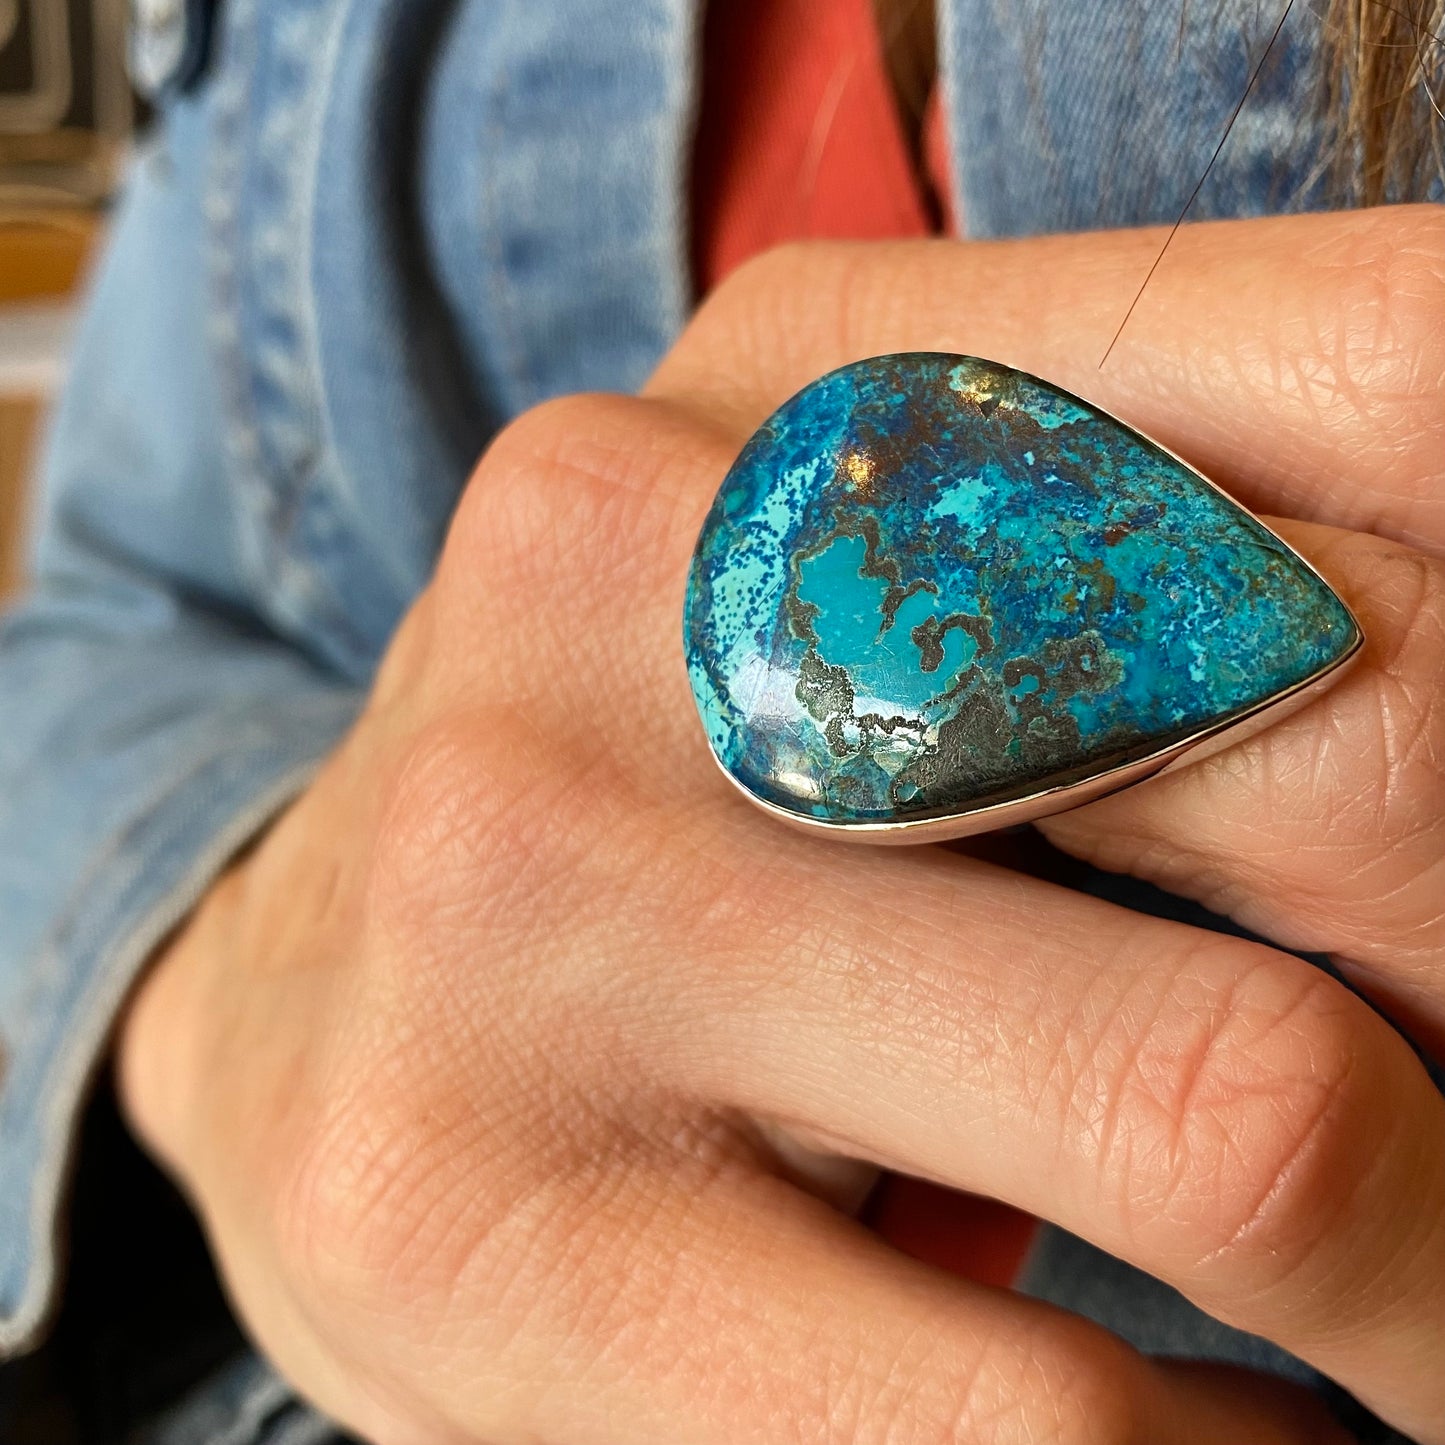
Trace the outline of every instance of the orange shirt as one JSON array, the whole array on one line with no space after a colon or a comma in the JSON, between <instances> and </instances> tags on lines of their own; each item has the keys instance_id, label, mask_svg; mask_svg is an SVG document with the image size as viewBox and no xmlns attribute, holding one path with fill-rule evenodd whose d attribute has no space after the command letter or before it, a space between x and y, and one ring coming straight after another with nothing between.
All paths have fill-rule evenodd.
<instances>
[{"instance_id":1,"label":"orange shirt","mask_svg":"<svg viewBox=\"0 0 1445 1445\"><path fill-rule=\"evenodd\" d=\"M938 211L944 211L943 229L954 230L948 218L949 173L942 110L930 103L924 129L925 178L916 174L897 110L869 0L716 0L706 8L702 103L695 145L692 194L694 275L702 295L751 254L796 239L872 239L922 237L939 230Z\"/></svg>"}]
</instances>

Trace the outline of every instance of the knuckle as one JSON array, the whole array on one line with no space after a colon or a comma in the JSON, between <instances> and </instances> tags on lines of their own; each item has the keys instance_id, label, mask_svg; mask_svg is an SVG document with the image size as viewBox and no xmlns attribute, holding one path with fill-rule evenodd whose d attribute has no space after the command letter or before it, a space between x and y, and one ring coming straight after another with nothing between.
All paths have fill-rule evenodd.
<instances>
[{"instance_id":1,"label":"knuckle","mask_svg":"<svg viewBox=\"0 0 1445 1445\"><path fill-rule=\"evenodd\" d=\"M607 1228L597 1223L576 1122L523 1112L499 1097L484 1126L477 1110L431 1096L407 1108L394 1088L385 1104L369 1085L337 1102L294 1167L278 1230L279 1264L292 1298L327 1321L331 1341L360 1360L375 1360L378 1338L398 1357L440 1363L481 1359L494 1389L469 1395L470 1424L485 1439L555 1438L543 1423L559 1401L578 1388L557 1364L558 1352L596 1361L610 1357L637 1319L620 1320L618 1301L632 1285L605 1262L614 1255ZM376 1431L378 1440L418 1438Z\"/></svg>"},{"instance_id":2,"label":"knuckle","mask_svg":"<svg viewBox=\"0 0 1445 1445\"><path fill-rule=\"evenodd\" d=\"M1378 619L1380 625L1368 629L1376 666L1393 677L1410 684L1438 685L1445 670L1445 563L1407 548L1372 539L1358 540L1374 554L1368 561L1369 574L1368 591L1364 599L1372 622Z\"/></svg>"},{"instance_id":3,"label":"knuckle","mask_svg":"<svg viewBox=\"0 0 1445 1445\"><path fill-rule=\"evenodd\" d=\"M509 987L535 1007L544 978L558 994L570 976L553 970L523 985L522 968L561 953L571 936L572 920L590 904L586 890L614 886L617 876L601 864L598 813L605 808L600 784L593 807L575 807L580 763L549 744L546 735L502 709L490 707L454 712L423 724L378 781L383 812L365 864L360 918L371 945L371 976L385 980L407 1010L454 1031L468 1010L483 1010L483 992Z\"/></svg>"},{"instance_id":4,"label":"knuckle","mask_svg":"<svg viewBox=\"0 0 1445 1445\"><path fill-rule=\"evenodd\" d=\"M629 556L643 550L647 540L637 538L639 528L656 524L644 503L675 490L671 474L688 455L691 439L678 417L659 403L621 395L583 394L547 401L514 419L493 439L463 493L443 557L443 568L469 576L501 566L510 585L554 577L559 561L581 561L584 577L623 542Z\"/></svg>"},{"instance_id":5,"label":"knuckle","mask_svg":"<svg viewBox=\"0 0 1445 1445\"><path fill-rule=\"evenodd\" d=\"M598 1084L573 1078L570 1061L533 1048L494 1047L484 1052L464 1030L447 1030L383 1005L366 1025L352 1029L345 1063L333 1069L276 1181L272 1214L285 1271L316 1299L407 1311L413 1306L478 1308L504 1317L515 1302L510 1291L548 1291L563 1304L599 1284L610 1251L601 1217L610 1183L624 1177L629 1144Z\"/></svg>"},{"instance_id":6,"label":"knuckle","mask_svg":"<svg viewBox=\"0 0 1445 1445\"><path fill-rule=\"evenodd\" d=\"M638 855L648 836L639 833L611 779L607 759L590 759L583 746L567 747L537 721L491 705L451 711L422 725L400 747L379 778L381 818L366 861L361 895L369 980L388 991L389 1008L419 1026L501 1057L511 1045L492 1036L499 1007L523 1011L532 1036L546 1035L577 1069L587 1062L606 1070L607 1026L617 1013L632 1016L640 1010L656 959L642 942L658 932L657 893L648 883L652 859Z\"/></svg>"},{"instance_id":7,"label":"knuckle","mask_svg":"<svg viewBox=\"0 0 1445 1445\"><path fill-rule=\"evenodd\" d=\"M478 1118L462 1111L461 1091L444 1092L413 1059L403 1061L396 1050L371 1058L367 1074L354 1070L347 1085L331 1094L286 1170L274 1211L278 1248L285 1274L313 1299L333 1307L343 1304L405 1313L422 1299L444 1297L465 1272L475 1271L507 1210L507 1190L517 1188L516 1172L508 1168L502 1141L513 1125L505 1107L483 1129Z\"/></svg>"},{"instance_id":8,"label":"knuckle","mask_svg":"<svg viewBox=\"0 0 1445 1445\"><path fill-rule=\"evenodd\" d=\"M408 1152L386 1117L394 1105L354 1073L342 1084L333 1082L326 1101L317 1105L301 1137L295 1141L280 1177L272 1212L277 1248L284 1274L312 1298L332 1304L344 1300L362 1303L373 1285L378 1289L399 1250L391 1233L387 1193L396 1184L398 1163Z\"/></svg>"},{"instance_id":9,"label":"knuckle","mask_svg":"<svg viewBox=\"0 0 1445 1445\"><path fill-rule=\"evenodd\" d=\"M653 390L683 394L704 392L714 406L734 411L756 425L758 398L773 393L779 376L801 368L816 370L816 357L805 363L823 337L836 342L839 362L860 344L851 324L853 292L868 270L856 245L830 241L790 241L755 254L731 271L705 299L654 379Z\"/></svg>"},{"instance_id":10,"label":"knuckle","mask_svg":"<svg viewBox=\"0 0 1445 1445\"><path fill-rule=\"evenodd\" d=\"M450 709L422 724L402 743L379 777L380 821L367 858L362 907L365 926L414 1008L435 994L454 1000L465 987L496 987L507 962L557 951L570 921L615 890L625 838L602 764L579 746L564 746L537 720L503 704ZM492 971L484 976L475 963L481 957ZM582 792L591 800L586 808L576 806Z\"/></svg>"},{"instance_id":11,"label":"knuckle","mask_svg":"<svg viewBox=\"0 0 1445 1445\"><path fill-rule=\"evenodd\" d=\"M1375 752L1381 758L1375 785L1373 837L1437 840L1445 808L1445 563L1404 549L1382 545L1370 589L1369 610L1385 624L1369 629L1375 664L1366 675L1377 693L1370 723L1374 746L1363 753Z\"/></svg>"},{"instance_id":12,"label":"knuckle","mask_svg":"<svg viewBox=\"0 0 1445 1445\"><path fill-rule=\"evenodd\" d=\"M647 1226L662 1210L663 1173L641 1168L646 1144L640 1124L651 1104L639 1082L603 1053L605 1021L577 1018L529 986L521 971L491 956L496 944L488 927L486 967L457 968L458 951L442 948L429 958L407 948L370 974L352 1005L316 1092L305 1102L268 1186L271 1224L284 1274L315 1302L356 1310L346 1317L364 1331L376 1310L402 1329L458 1307L478 1313L478 1327L502 1330L492 1353L501 1361L511 1337L505 1322L532 1316L543 1299L549 1324L582 1336L650 1316L642 1302L655 1243Z\"/></svg>"},{"instance_id":13,"label":"knuckle","mask_svg":"<svg viewBox=\"0 0 1445 1445\"><path fill-rule=\"evenodd\" d=\"M1172 1254L1257 1277L1261 1270L1289 1270L1316 1242L1349 1159L1360 1143L1357 1127L1364 1077L1359 1019L1352 1000L1326 976L1306 967L1284 969L1272 953L1238 974L1226 994L1191 998L1180 988L1149 1027L1118 1084L1103 1160L1135 1236L1146 1236Z\"/></svg>"},{"instance_id":14,"label":"knuckle","mask_svg":"<svg viewBox=\"0 0 1445 1445\"><path fill-rule=\"evenodd\" d=\"M375 1252L357 1240L350 1206L359 1196L348 1197L345 1189L335 1187L332 1180L355 1177L356 1170L327 1152L327 1158L318 1144L310 1140L294 1151L272 1210L272 1224L281 1272L304 1296L331 1304L340 1299L354 1299L359 1294L360 1258L376 1258ZM339 1221L338 1201L348 1205Z\"/></svg>"},{"instance_id":15,"label":"knuckle","mask_svg":"<svg viewBox=\"0 0 1445 1445\"><path fill-rule=\"evenodd\" d=\"M1438 400L1445 383L1445 206L1421 205L1365 212L1337 231L1320 258L1326 271L1337 275L1342 303L1333 318L1335 391L1356 419L1368 421L1371 453L1378 459L1381 446L1425 477L1440 474L1445 426Z\"/></svg>"},{"instance_id":16,"label":"knuckle","mask_svg":"<svg viewBox=\"0 0 1445 1445\"><path fill-rule=\"evenodd\" d=\"M550 401L517 418L493 441L465 490L442 556L437 578L446 648L461 675L475 675L475 638L486 637L492 689L502 680L518 699L555 714L565 710L576 716L605 691L667 685L667 655L657 640L673 628L676 590L700 520L700 502L711 493L736 452L733 441L686 408L660 400L585 394ZM617 659L624 654L638 672L621 684Z\"/></svg>"},{"instance_id":17,"label":"knuckle","mask_svg":"<svg viewBox=\"0 0 1445 1445\"><path fill-rule=\"evenodd\" d=\"M380 820L370 855L366 894L368 920L387 936L415 921L435 922L449 911L458 894L473 894L505 857L504 827L520 779L515 772L489 762L489 748L479 744L483 721L468 712L453 712L429 720L412 733L379 778Z\"/></svg>"},{"instance_id":18,"label":"knuckle","mask_svg":"<svg viewBox=\"0 0 1445 1445\"><path fill-rule=\"evenodd\" d=\"M527 491L526 481L553 462L573 435L589 433L620 409L628 409L628 398L596 393L579 393L548 399L518 414L504 425L490 441L468 483L461 507L475 510L474 502L488 502L494 493L506 498Z\"/></svg>"},{"instance_id":19,"label":"knuckle","mask_svg":"<svg viewBox=\"0 0 1445 1445\"><path fill-rule=\"evenodd\" d=\"M599 400L589 395L548 400L511 420L490 441L462 490L439 558L436 583L445 611L454 619L478 628L496 625L504 619L514 625L517 605L532 597L537 577L553 556L565 521L563 503L570 498L555 483L556 457L576 427L585 427Z\"/></svg>"}]
</instances>

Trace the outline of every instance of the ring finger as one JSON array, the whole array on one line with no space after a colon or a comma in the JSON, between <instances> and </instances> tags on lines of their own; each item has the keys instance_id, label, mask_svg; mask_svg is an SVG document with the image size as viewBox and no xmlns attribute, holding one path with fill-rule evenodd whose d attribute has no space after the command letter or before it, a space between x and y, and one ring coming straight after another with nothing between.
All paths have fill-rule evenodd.
<instances>
[{"instance_id":1,"label":"ring finger","mask_svg":"<svg viewBox=\"0 0 1445 1445\"><path fill-rule=\"evenodd\" d=\"M1181 772L1044 823L1057 842L1112 869L1131 871L1202 900L1290 947L1335 953L1368 971L1365 981L1425 1043L1445 1046L1445 705L1445 564L1378 537L1291 522L1283 528L1325 570L1364 620L1369 643L1361 663L1322 700L1244 743ZM579 723L570 750L601 749L647 793L662 754L676 783L695 775L701 797L721 797L676 659L677 608L685 562L708 493L729 463L739 439L729 431L708 432L672 406L613 398L580 398L561 403L514 427L485 462L473 511L484 538L469 544L465 523L458 545L504 547L506 564L490 556L480 564L498 580L480 599L481 613L452 630L466 648L479 633L494 638L511 688ZM559 664L539 668L538 637L555 615L535 605L562 566L581 607L566 612L567 630L545 639Z\"/></svg>"}]
</instances>

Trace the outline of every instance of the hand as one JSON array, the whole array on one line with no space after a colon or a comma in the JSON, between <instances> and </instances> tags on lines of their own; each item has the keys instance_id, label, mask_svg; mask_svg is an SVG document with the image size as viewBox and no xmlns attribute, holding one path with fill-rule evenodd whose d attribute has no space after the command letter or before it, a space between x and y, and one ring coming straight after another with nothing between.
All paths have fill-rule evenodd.
<instances>
[{"instance_id":1,"label":"hand","mask_svg":"<svg viewBox=\"0 0 1445 1445\"><path fill-rule=\"evenodd\" d=\"M916 348L974 352L1021 366L1088 395L1172 446L1282 526L1349 599L1370 636L1365 660L1322 701L1228 753L1045 826L1063 847L1200 897L1289 945L1333 951L1423 1041L1445 1039L1445 212L1423 209L1198 227L1179 238L1104 372L1097 359L1161 238L1155 231L985 244L820 245L778 252L745 269L706 305L640 400L591 395L548 404L509 427L477 467L431 585L395 638L364 716L307 793L215 890L145 983L121 1038L121 1084L134 1125L195 1198L244 1320L276 1363L339 1421L385 1445L455 1441L670 1445L1065 1442L1069 1445L1265 1445L1342 1439L1303 1394L1235 1372L1147 1361L1090 1324L906 1260L847 1216L879 1165L998 1197L1066 1226L1174 1284L1202 1306L1309 1359L1426 1445L1445 1443L1445 1108L1405 1041L1329 976L1280 951L1138 915L946 849L864 850L797 836L737 799L710 762L680 662L682 576L703 512L742 439L784 397L824 370L864 354Z\"/></svg>"}]
</instances>

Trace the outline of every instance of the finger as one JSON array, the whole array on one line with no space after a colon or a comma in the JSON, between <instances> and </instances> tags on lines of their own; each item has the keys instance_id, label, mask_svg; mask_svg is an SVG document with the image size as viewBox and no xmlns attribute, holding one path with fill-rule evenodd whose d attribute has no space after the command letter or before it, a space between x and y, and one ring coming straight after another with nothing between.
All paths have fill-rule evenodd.
<instances>
[{"instance_id":1,"label":"finger","mask_svg":"<svg viewBox=\"0 0 1445 1445\"><path fill-rule=\"evenodd\" d=\"M1152 1364L1096 1327L1039 1303L951 1279L894 1253L858 1225L777 1180L699 1170L695 1160L678 1187L674 1165L632 1170L575 1218L567 1212L552 1227L568 1234L567 1267L532 1286L527 1329L494 1339L468 1339L465 1354L448 1369L446 1416L471 1438L593 1441L600 1445L682 1441L705 1445L807 1441L814 1445L925 1445L967 1440L972 1445L1147 1445L1215 1445L1224 1440L1249 1440L1252 1445L1333 1445L1346 1439L1302 1391L1235 1372L1199 1372Z\"/></svg>"},{"instance_id":2,"label":"finger","mask_svg":"<svg viewBox=\"0 0 1445 1445\"><path fill-rule=\"evenodd\" d=\"M1203 763L1042 824L1055 842L1110 869L1129 871L1194 897L1290 948L1335 953L1369 971L1368 983L1427 1043L1445 1051L1445 655L1445 565L1391 542L1321 527L1287 523L1281 525L1323 568L1361 617L1369 646L1351 673L1320 700L1265 732ZM483 632L510 658L509 680L541 708L569 694L568 710L584 725L571 747L602 749L645 782L658 750L696 761L701 748L675 654L678 598L696 521L692 494L727 463L732 434L700 428L666 406L617 399L576 398L514 430L493 457L473 519L460 522L462 543L475 549L504 543L506 562L489 556L482 567L502 581L477 604L485 612L452 629L462 649ZM564 567L575 609L537 608ZM539 668L539 649L567 662ZM566 630L550 637L538 635L557 622Z\"/></svg>"},{"instance_id":3,"label":"finger","mask_svg":"<svg viewBox=\"0 0 1445 1445\"><path fill-rule=\"evenodd\" d=\"M1320 701L1226 752L1084 809L1043 820L1039 826L1054 843L1107 869L1134 874L1191 897L1290 948L1336 955L1362 969L1362 981L1428 1046L1445 1058L1445 565L1390 542L1314 526L1281 523L1280 530L1309 556L1353 606L1364 626L1368 648L1356 668Z\"/></svg>"},{"instance_id":4,"label":"finger","mask_svg":"<svg viewBox=\"0 0 1445 1445\"><path fill-rule=\"evenodd\" d=\"M1160 229L985 243L934 242L809 245L769 254L722 286L660 367L648 392L730 415L746 433L788 396L828 369L863 356L893 351L939 350L981 355L1036 373L1099 403L1177 451L1255 508L1383 535L1440 553L1445 547L1445 208L1424 206L1345 214L1202 224L1179 233L1104 368L1099 360L1164 239Z\"/></svg>"},{"instance_id":5,"label":"finger","mask_svg":"<svg viewBox=\"0 0 1445 1445\"><path fill-rule=\"evenodd\" d=\"M1165 1280L1227 1323L1273 1339L1339 1380L1420 1441L1445 1441L1445 1381L1435 1367L1445 1348L1445 1104L1400 1036L1332 979L1287 954L1135 914L979 863L938 854L867 855L789 840L763 862L740 830L698 830L676 816L650 837L685 838L692 870L709 881L700 901L704 980L682 992L677 1066L691 1089L793 1128L805 1143L1000 1199L1056 1222ZM639 842L627 868L646 869L646 844Z\"/></svg>"}]
</instances>

